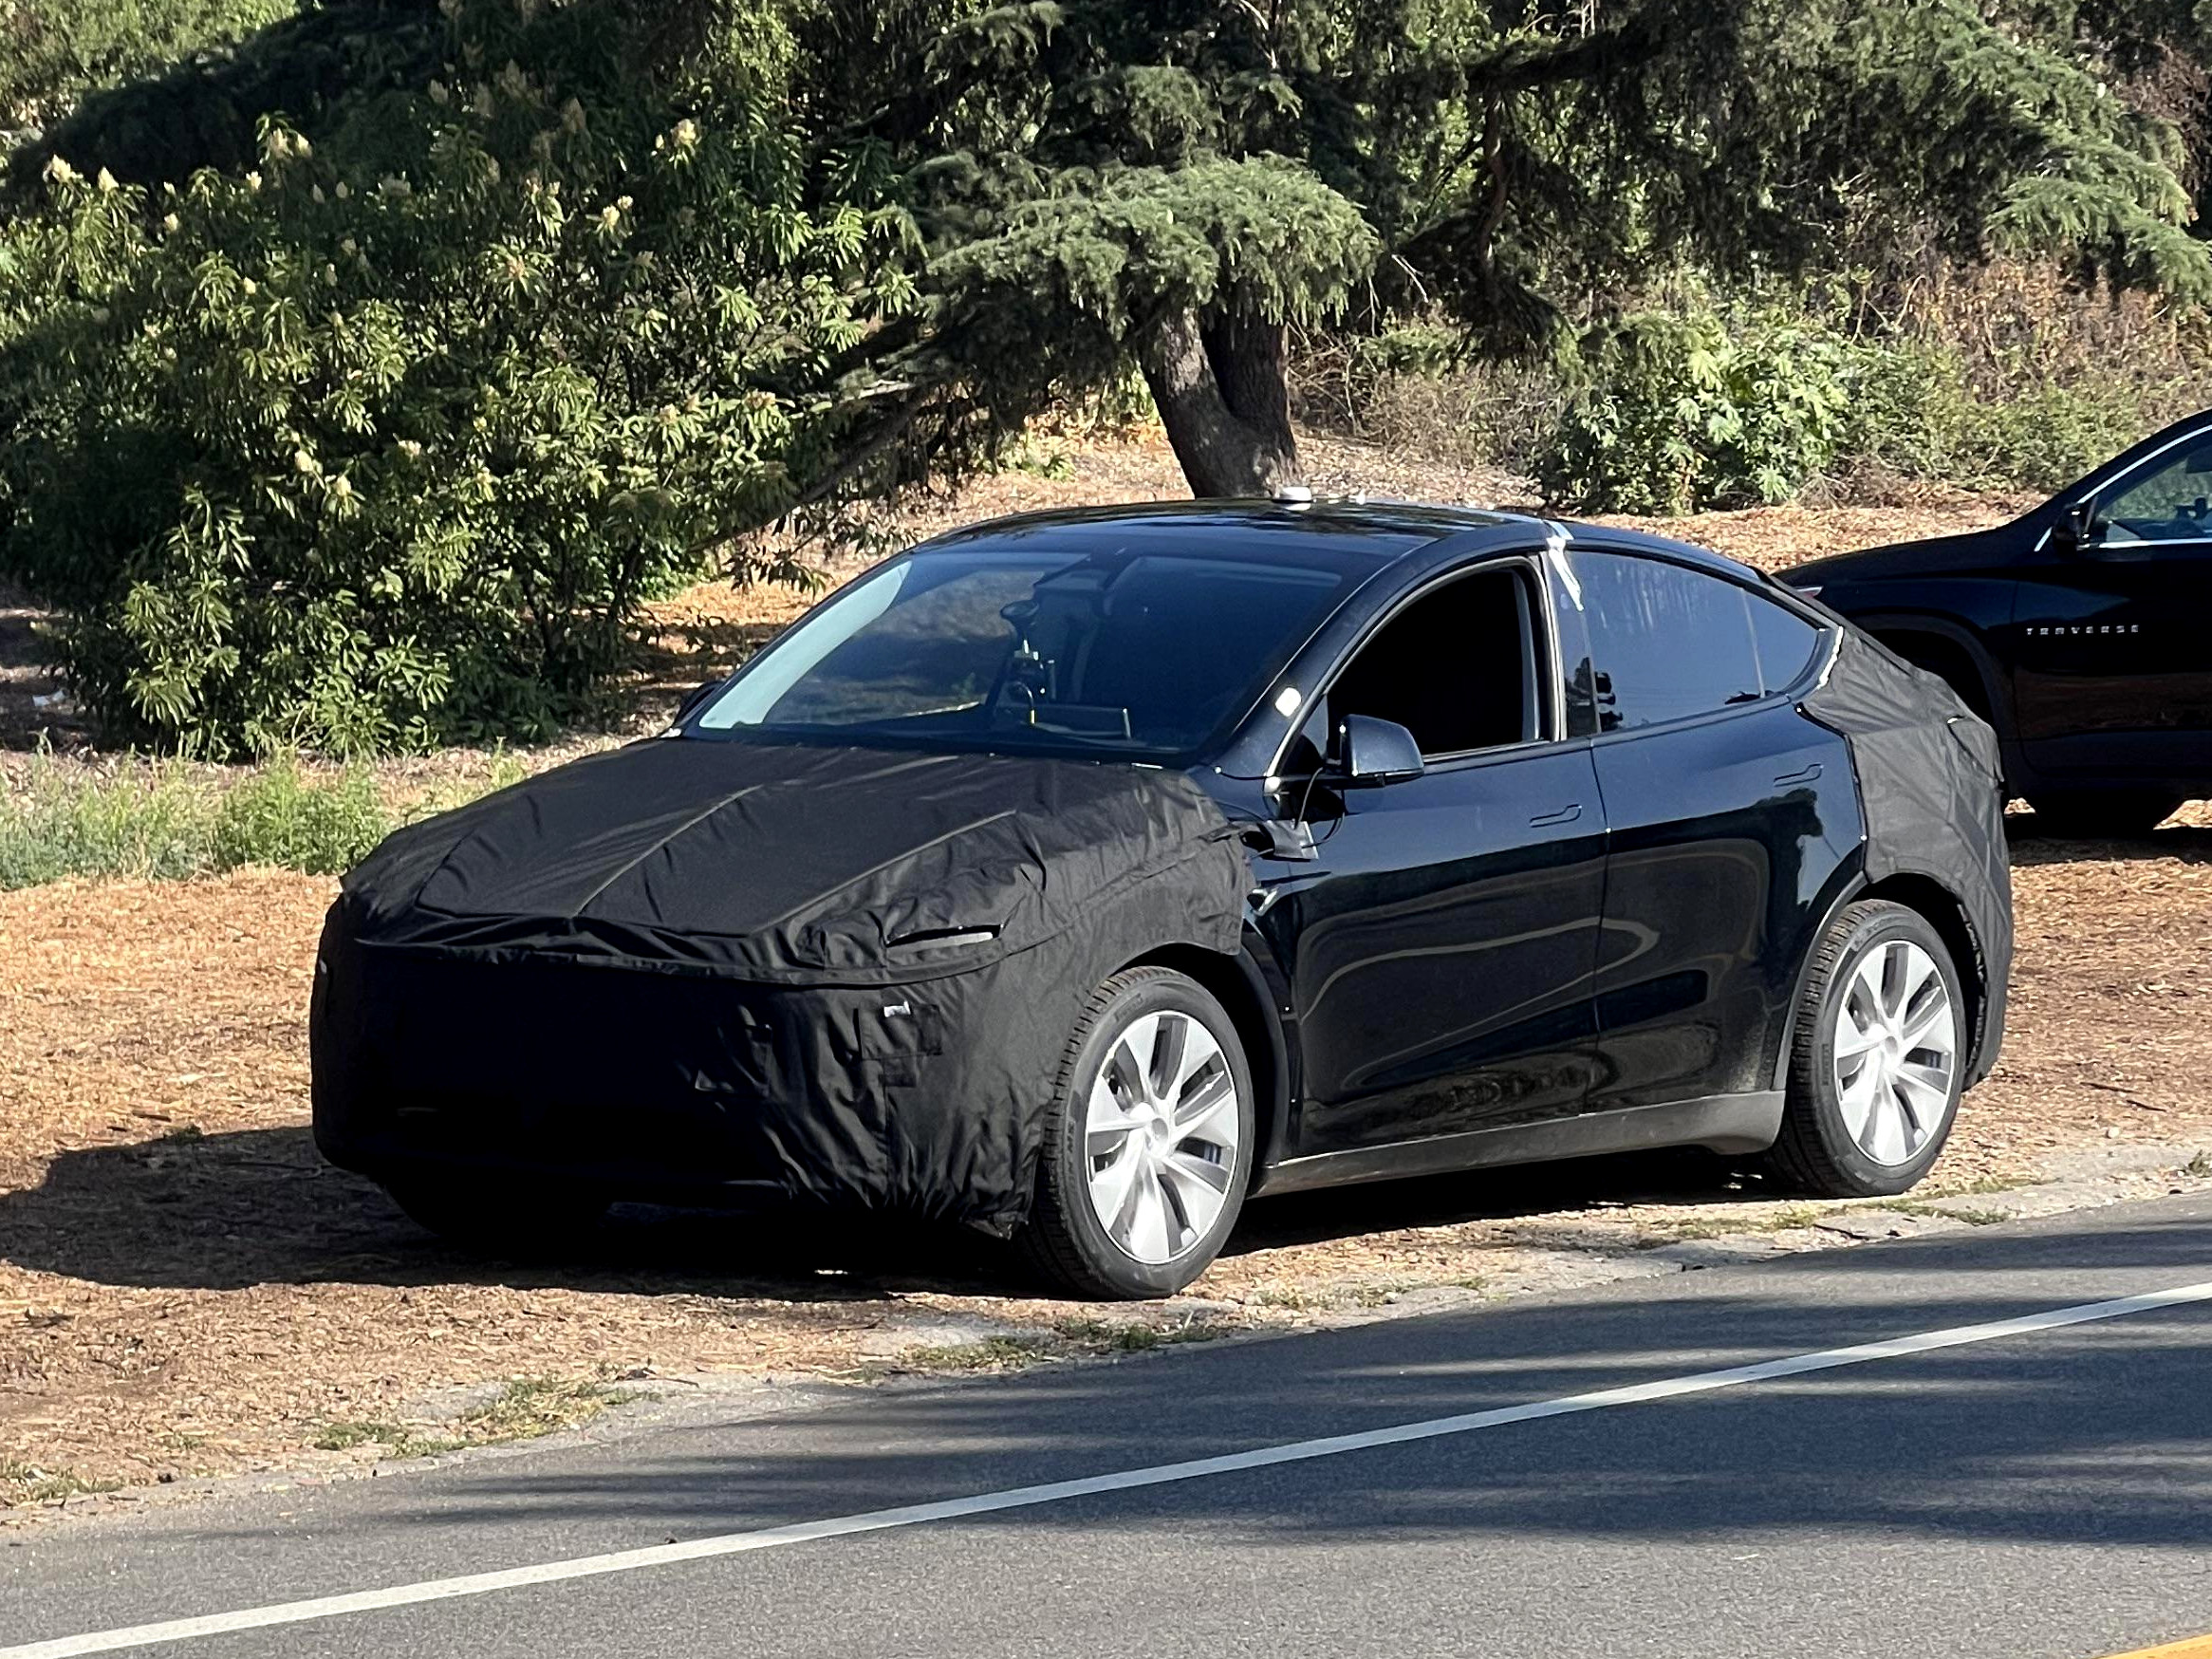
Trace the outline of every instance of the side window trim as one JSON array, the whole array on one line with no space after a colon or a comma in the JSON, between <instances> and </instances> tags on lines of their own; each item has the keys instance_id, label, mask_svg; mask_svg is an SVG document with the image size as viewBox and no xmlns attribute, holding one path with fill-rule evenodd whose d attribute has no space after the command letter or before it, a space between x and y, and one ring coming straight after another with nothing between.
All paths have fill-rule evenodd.
<instances>
[{"instance_id":1,"label":"side window trim","mask_svg":"<svg viewBox=\"0 0 2212 1659\"><path fill-rule=\"evenodd\" d=\"M1531 642L1539 682L1549 674L1550 685L1542 689L1538 737L1523 742L1423 755L1424 766L1437 769L1524 754L1570 740L1566 735L1565 688L1559 653L1559 630L1539 549L1486 553L1467 563L1432 574L1368 621L1307 699L1308 705L1325 702L1339 678L1383 629L1417 603L1461 580L1507 568L1519 571L1524 618L1541 631L1542 639ZM1305 730L1304 719L1293 722L1277 744L1265 775L1280 777L1284 761Z\"/></svg>"},{"instance_id":2,"label":"side window trim","mask_svg":"<svg viewBox=\"0 0 2212 1659\"><path fill-rule=\"evenodd\" d=\"M1762 598L1814 628L1819 639L1806 664L1788 681L1764 695L1761 702L1780 698L1793 698L1803 688L1824 682L1840 650L1842 630L1831 617L1824 615L1796 593L1779 585L1758 587L1746 587L1747 593Z\"/></svg>"}]
</instances>

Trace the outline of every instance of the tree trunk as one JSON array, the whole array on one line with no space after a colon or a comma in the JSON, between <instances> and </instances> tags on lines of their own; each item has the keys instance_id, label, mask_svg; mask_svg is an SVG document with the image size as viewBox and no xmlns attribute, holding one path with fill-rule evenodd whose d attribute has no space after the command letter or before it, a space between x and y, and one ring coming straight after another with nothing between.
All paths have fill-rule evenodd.
<instances>
[{"instance_id":1,"label":"tree trunk","mask_svg":"<svg viewBox=\"0 0 2212 1659\"><path fill-rule=\"evenodd\" d=\"M1185 311L1170 313L1143 346L1141 363L1170 443L1196 497L1265 496L1300 479L1300 465L1290 419L1284 325L1232 313L1206 318Z\"/></svg>"}]
</instances>

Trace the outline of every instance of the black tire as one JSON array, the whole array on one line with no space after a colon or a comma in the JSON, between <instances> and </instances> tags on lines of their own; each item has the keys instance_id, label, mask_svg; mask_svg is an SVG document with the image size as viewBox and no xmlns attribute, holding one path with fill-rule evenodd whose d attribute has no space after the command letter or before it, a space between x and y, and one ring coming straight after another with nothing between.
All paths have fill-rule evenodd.
<instances>
[{"instance_id":1,"label":"black tire","mask_svg":"<svg viewBox=\"0 0 2212 1659\"><path fill-rule=\"evenodd\" d=\"M1940 1154L1956 1119L1971 1038L1957 966L1939 934L1920 913L1888 901L1868 901L1849 905L1818 942L1796 1012L1782 1131L1767 1157L1768 1173L1794 1190L1830 1199L1886 1196L1905 1192L1922 1179ZM1899 940L1924 950L1941 974L1951 1015L1955 1054L1939 1128L1901 1162L1877 1161L1858 1143L1847 1122L1836 1069L1838 1021L1854 976L1874 952Z\"/></svg>"},{"instance_id":2,"label":"black tire","mask_svg":"<svg viewBox=\"0 0 2212 1659\"><path fill-rule=\"evenodd\" d=\"M2043 792L2031 799L2035 811L2033 827L2039 834L2068 838L2137 838L2147 834L2183 804L2184 797L2152 791L2117 790Z\"/></svg>"},{"instance_id":3,"label":"black tire","mask_svg":"<svg viewBox=\"0 0 2212 1659\"><path fill-rule=\"evenodd\" d=\"M1029 1265L1057 1289L1091 1300L1164 1298L1189 1283L1211 1264L1236 1223L1251 1176L1255 1118L1253 1079L1236 1027L1218 1000L1188 977L1162 967L1140 967L1112 976L1093 994L1076 1022L1057 1075L1030 1216L1014 1241ZM1091 1089L1117 1040L1136 1020L1156 1012L1184 1015L1203 1027L1219 1048L1236 1094L1236 1142L1233 1157L1220 1166L1227 1180L1220 1208L1211 1223L1165 1261L1142 1260L1114 1240L1093 1207L1087 1112Z\"/></svg>"},{"instance_id":4,"label":"black tire","mask_svg":"<svg viewBox=\"0 0 2212 1659\"><path fill-rule=\"evenodd\" d=\"M537 1258L573 1248L590 1234L610 1204L606 1196L587 1188L559 1184L532 1183L517 1188L501 1184L497 1177L436 1174L393 1175L382 1182L387 1192L408 1217L441 1239L474 1252L511 1258Z\"/></svg>"}]
</instances>

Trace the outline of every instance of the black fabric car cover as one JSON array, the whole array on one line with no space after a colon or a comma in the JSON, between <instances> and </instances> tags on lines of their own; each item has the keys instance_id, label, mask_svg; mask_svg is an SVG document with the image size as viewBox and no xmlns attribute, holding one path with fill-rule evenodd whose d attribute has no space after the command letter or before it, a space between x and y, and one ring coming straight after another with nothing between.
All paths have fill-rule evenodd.
<instances>
[{"instance_id":1,"label":"black fabric car cover","mask_svg":"<svg viewBox=\"0 0 2212 1659\"><path fill-rule=\"evenodd\" d=\"M1866 828L1865 868L1871 883L1907 874L1931 878L1958 899L1991 994L1980 999L1968 1082L1980 1081L1994 1065L1999 1049L2013 945L2008 849L2003 830L2004 795L1998 738L1941 679L1911 665L1855 629L1845 629L1836 662L1823 684L1805 701L1806 712L1846 738L1854 762Z\"/></svg>"},{"instance_id":2,"label":"black fabric car cover","mask_svg":"<svg viewBox=\"0 0 2212 1659\"><path fill-rule=\"evenodd\" d=\"M809 1198L1006 1230L1026 1213L1043 1121L1080 1006L1105 977L1133 957L1173 942L1235 953L1251 874L1221 810L1180 772L1082 762L678 738L645 742L573 764L393 836L348 877L325 927L311 1026L317 1137L333 1161L381 1175L477 1163L716 1201Z\"/></svg>"}]
</instances>

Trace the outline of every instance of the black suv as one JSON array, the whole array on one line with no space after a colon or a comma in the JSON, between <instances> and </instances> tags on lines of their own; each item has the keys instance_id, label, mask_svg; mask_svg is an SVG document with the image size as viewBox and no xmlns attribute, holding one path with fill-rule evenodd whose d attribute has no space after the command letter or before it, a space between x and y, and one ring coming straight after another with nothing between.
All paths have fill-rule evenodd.
<instances>
[{"instance_id":1,"label":"black suv","mask_svg":"<svg viewBox=\"0 0 2212 1659\"><path fill-rule=\"evenodd\" d=\"M2212 794L2212 411L2156 434L2014 522L1980 532L1879 548L1799 566L1782 578L1861 625L1911 662L1941 676L1998 731L2011 790L2030 800L2046 829L2064 833L2122 834L2147 831L2186 799Z\"/></svg>"}]
</instances>

